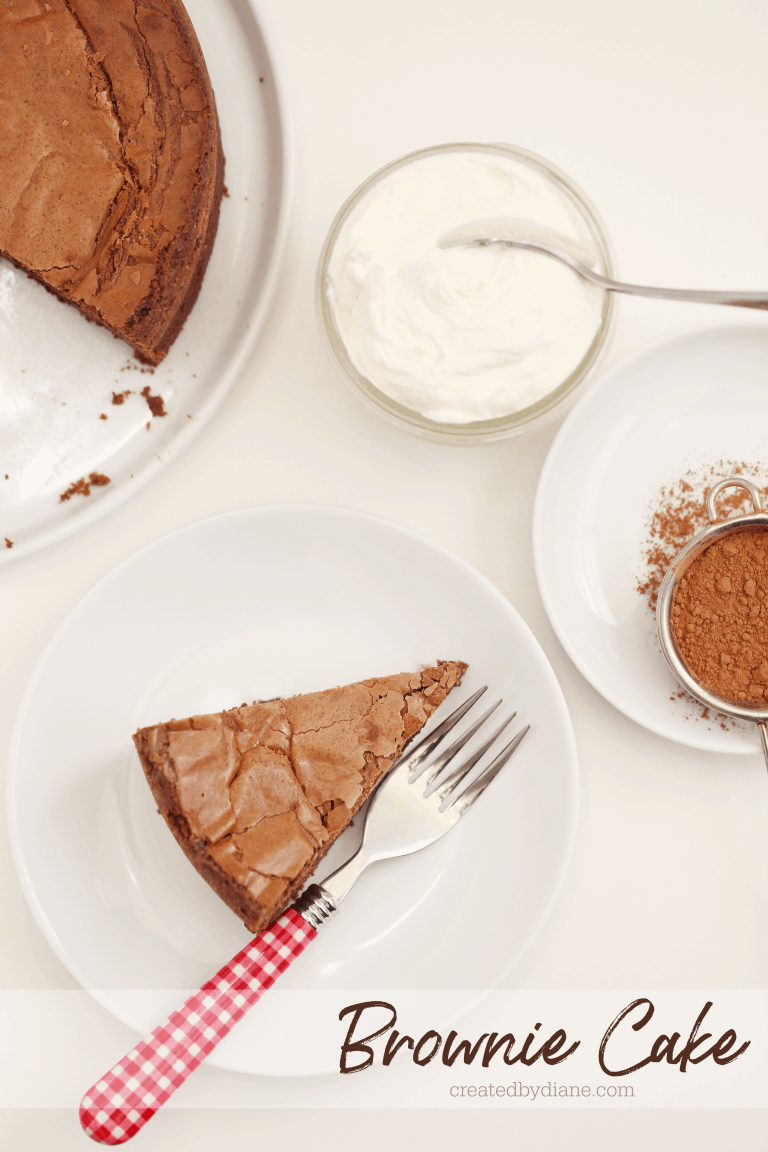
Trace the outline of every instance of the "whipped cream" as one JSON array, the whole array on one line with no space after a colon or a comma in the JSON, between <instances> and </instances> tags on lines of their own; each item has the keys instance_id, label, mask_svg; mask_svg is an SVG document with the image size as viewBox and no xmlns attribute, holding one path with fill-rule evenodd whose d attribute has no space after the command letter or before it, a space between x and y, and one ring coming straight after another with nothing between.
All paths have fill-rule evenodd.
<instances>
[{"instance_id":1,"label":"whipped cream","mask_svg":"<svg viewBox=\"0 0 768 1152\"><path fill-rule=\"evenodd\" d=\"M593 264L600 268L598 251L588 223L567 191L540 169L501 153L467 150L430 153L390 172L368 190L342 224L327 265L326 294L349 357L356 370L389 398L437 423L461 424L507 416L539 401L569 378L589 350L602 323L603 292L547 256L500 245L438 249L437 237L467 221L485 217L512 217L558 232L593 253Z\"/></svg>"}]
</instances>

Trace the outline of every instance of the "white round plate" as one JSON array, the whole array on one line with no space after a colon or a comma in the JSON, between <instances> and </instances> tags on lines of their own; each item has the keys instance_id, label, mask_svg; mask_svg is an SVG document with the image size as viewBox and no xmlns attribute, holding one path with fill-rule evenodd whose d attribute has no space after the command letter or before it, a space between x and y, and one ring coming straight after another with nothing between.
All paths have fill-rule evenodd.
<instances>
[{"instance_id":1,"label":"white round plate","mask_svg":"<svg viewBox=\"0 0 768 1152\"><path fill-rule=\"evenodd\" d=\"M248 941L248 932L191 867L156 810L130 737L138 726L278 695L288 695L410 669L439 658L461 658L471 665L463 683L450 697L458 703L485 682L532 729L511 761L457 828L423 852L369 869L318 938L210 1058L218 1066L262 1074L301 1075L338 1069L338 1043L329 1061L306 1037L334 1035L339 1015L326 1016L328 990L446 989L452 1019L503 978L544 921L564 874L576 825L577 763L571 723L559 686L537 642L511 605L483 576L453 554L410 529L363 514L330 508L285 506L239 511L193 524L158 540L124 562L90 591L56 632L27 688L15 729L11 752L9 806L12 842L22 884L41 928L70 973L118 1017L146 1034L176 1005L177 989L196 989ZM334 847L337 865L354 851L354 827ZM301 1045L283 1009L299 997Z\"/></svg>"},{"instance_id":2,"label":"white round plate","mask_svg":"<svg viewBox=\"0 0 768 1152\"><path fill-rule=\"evenodd\" d=\"M551 623L575 665L605 699L649 730L694 748L729 753L758 754L761 745L755 727L704 716L700 707L678 696L679 687L667 668L656 641L655 619L637 586L647 572L642 548L647 541L649 508L657 506L660 489L726 460L768 467L768 324L698 328L672 336L639 351L606 374L574 408L554 440L540 478L534 510L534 556L539 587Z\"/></svg>"},{"instance_id":3,"label":"white round plate","mask_svg":"<svg viewBox=\"0 0 768 1152\"><path fill-rule=\"evenodd\" d=\"M129 347L64 304L8 262L0 260L0 565L61 539L110 510L148 480L193 438L224 398L253 348L268 309L287 230L287 213L292 190L292 145L286 93L265 22L257 7L234 0L190 0L186 5L202 46L215 93L221 128L228 196L223 199L217 236L198 300L166 359L154 372L140 366ZM109 476L111 483L61 502L60 496L93 471ZM167 415L155 418L141 392L146 387L163 398ZM120 405L113 403L113 393L131 392Z\"/></svg>"}]
</instances>

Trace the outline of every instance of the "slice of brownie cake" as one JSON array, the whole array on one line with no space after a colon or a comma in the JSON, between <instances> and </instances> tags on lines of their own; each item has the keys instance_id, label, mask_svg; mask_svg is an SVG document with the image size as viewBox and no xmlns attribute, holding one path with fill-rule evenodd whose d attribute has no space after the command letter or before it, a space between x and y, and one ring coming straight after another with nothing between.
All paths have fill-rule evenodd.
<instances>
[{"instance_id":1,"label":"slice of brownie cake","mask_svg":"<svg viewBox=\"0 0 768 1152\"><path fill-rule=\"evenodd\" d=\"M463 662L440 661L436 666L323 691L241 707L140 729L133 739L158 807L184 852L205 880L254 933L269 925L290 902L415 733L419 731L467 669Z\"/></svg>"}]
</instances>

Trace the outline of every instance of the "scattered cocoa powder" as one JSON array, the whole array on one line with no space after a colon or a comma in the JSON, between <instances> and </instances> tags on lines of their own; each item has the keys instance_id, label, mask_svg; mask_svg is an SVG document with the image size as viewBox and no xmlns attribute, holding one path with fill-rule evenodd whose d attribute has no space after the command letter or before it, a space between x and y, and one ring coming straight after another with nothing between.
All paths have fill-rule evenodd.
<instances>
[{"instance_id":1,"label":"scattered cocoa powder","mask_svg":"<svg viewBox=\"0 0 768 1152\"><path fill-rule=\"evenodd\" d=\"M768 528L746 527L734 530L716 541L694 560L677 584L672 609L672 626L682 659L696 680L712 692L728 700L762 702L768 695Z\"/></svg>"},{"instance_id":2,"label":"scattered cocoa powder","mask_svg":"<svg viewBox=\"0 0 768 1152\"><path fill-rule=\"evenodd\" d=\"M104 486L110 483L111 479L106 475L95 472L90 472L88 479L82 478L72 483L66 491L59 496L59 503L69 500L74 495L78 494L89 497L92 486Z\"/></svg>"}]
</instances>

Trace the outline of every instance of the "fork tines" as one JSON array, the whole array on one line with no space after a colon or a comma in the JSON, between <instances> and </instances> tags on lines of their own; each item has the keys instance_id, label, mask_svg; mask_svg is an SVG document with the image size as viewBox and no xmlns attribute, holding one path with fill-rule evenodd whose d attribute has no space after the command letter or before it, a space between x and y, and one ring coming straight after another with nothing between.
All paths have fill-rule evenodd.
<instances>
[{"instance_id":1,"label":"fork tines","mask_svg":"<svg viewBox=\"0 0 768 1152\"><path fill-rule=\"evenodd\" d=\"M433 760L428 763L429 756L483 694L488 686L483 686L418 743L401 761L401 765L408 773L408 784L413 783L429 768L424 784L425 796L434 781L439 781L430 794L438 797L440 812L453 807L461 815L474 803L511 757L531 727L527 724L498 754L479 776L462 792L456 792L458 787L516 716L516 711L507 717L483 743L469 755L467 759L446 776L439 779L448 765L484 724L503 701L498 700L475 722Z\"/></svg>"},{"instance_id":2,"label":"fork tines","mask_svg":"<svg viewBox=\"0 0 768 1152\"><path fill-rule=\"evenodd\" d=\"M496 757L483 773L462 792L443 806L447 809L453 806L461 815L475 802L508 761L530 729L530 725L526 725ZM448 790L448 794L455 789L456 785Z\"/></svg>"}]
</instances>

